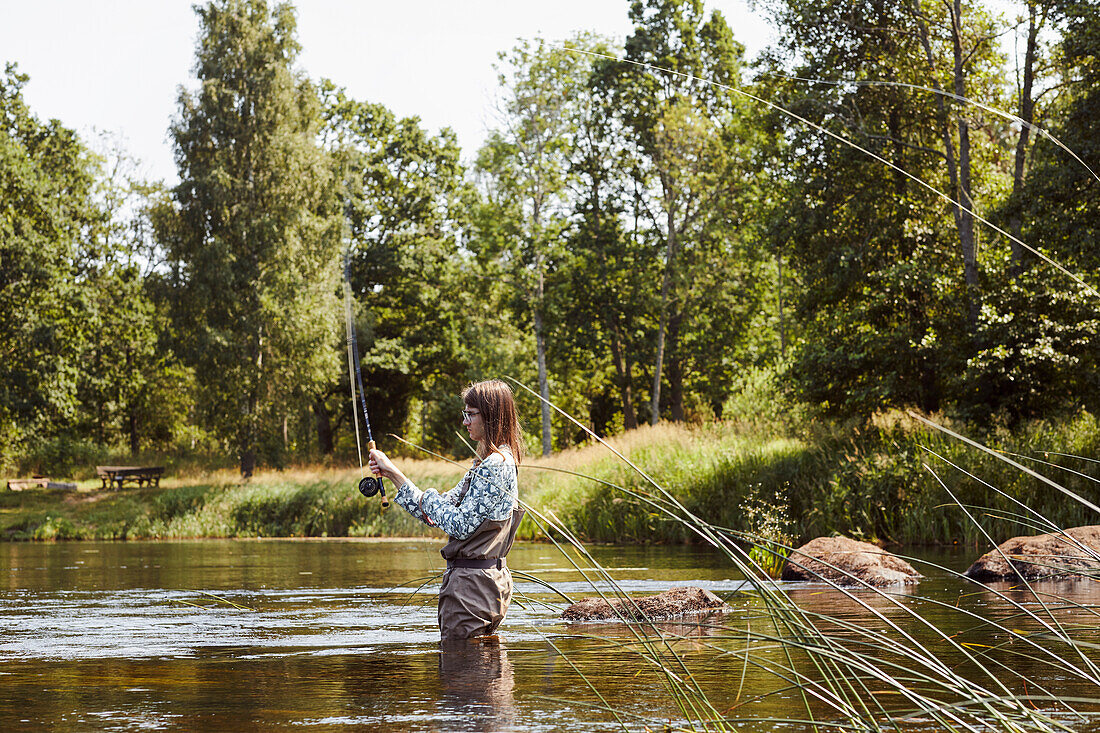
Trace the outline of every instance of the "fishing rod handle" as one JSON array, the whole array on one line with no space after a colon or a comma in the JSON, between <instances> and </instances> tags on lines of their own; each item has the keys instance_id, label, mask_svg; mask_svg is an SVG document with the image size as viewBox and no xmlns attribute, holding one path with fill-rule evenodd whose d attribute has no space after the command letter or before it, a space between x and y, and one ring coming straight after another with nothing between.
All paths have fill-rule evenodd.
<instances>
[{"instance_id":1,"label":"fishing rod handle","mask_svg":"<svg viewBox=\"0 0 1100 733\"><path fill-rule=\"evenodd\" d=\"M377 476L374 480L377 484L377 489L381 496L381 509L387 509L390 503L386 493L384 485L381 476ZM375 450L376 446L375 441L371 440L368 443L368 451Z\"/></svg>"}]
</instances>

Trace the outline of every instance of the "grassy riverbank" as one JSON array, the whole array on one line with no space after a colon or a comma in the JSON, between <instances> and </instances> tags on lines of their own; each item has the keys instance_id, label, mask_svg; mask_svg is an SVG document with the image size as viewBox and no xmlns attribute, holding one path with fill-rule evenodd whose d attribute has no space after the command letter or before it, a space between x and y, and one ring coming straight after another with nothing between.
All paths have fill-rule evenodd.
<instances>
[{"instance_id":1,"label":"grassy riverbank","mask_svg":"<svg viewBox=\"0 0 1100 733\"><path fill-rule=\"evenodd\" d=\"M859 428L813 424L792 431L775 425L720 424L692 427L669 425L641 428L612 442L691 510L716 525L751 530L764 521L801 539L832 533L905 544L970 543L980 540L979 531L924 465L936 472L961 504L984 508L975 515L996 539L1033 530L994 515L1020 511L983 481L1020 500L1063 527L1096 522L1085 507L1009 465L899 415ZM0 538L14 540L293 536L427 536L435 534L395 507L384 513L355 490L359 472L318 467L261 473L245 484L229 471L166 478L160 487L102 491L97 480L82 481L78 491L0 492ZM586 539L607 542L689 542L684 525L664 519L635 497L573 474L583 474L638 492L650 490L639 476L601 446L593 445L525 463L520 479L524 499L541 512L551 511ZM1096 502L1098 464L1053 453L1090 457L1100 455L1100 427L1092 415L1082 414L1057 424L1038 423L979 436L966 426L952 426L994 448L1028 457L1016 459ZM462 471L442 461L408 461L406 471L422 486L452 487ZM541 532L528 520L520 536L535 539ZM1056 463L1078 473L1042 465L1034 459ZM954 462L979 478L969 477L943 460Z\"/></svg>"}]
</instances>

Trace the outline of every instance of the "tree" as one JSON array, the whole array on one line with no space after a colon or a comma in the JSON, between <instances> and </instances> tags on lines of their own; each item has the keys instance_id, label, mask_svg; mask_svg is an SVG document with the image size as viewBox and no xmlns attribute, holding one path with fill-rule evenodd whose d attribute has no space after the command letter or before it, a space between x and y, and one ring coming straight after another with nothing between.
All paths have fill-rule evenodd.
<instances>
[{"instance_id":1,"label":"tree","mask_svg":"<svg viewBox=\"0 0 1100 733\"><path fill-rule=\"evenodd\" d=\"M655 424L661 415L661 387L666 358L671 364L672 418L683 419L682 372L678 350L679 330L690 318L683 290L698 274L686 265L711 266L721 258L697 253L688 257L687 251L711 243L723 246L726 237L702 237L711 215L728 210L742 174L733 138L727 134L736 110L732 93L701 80L728 86L738 86L743 48L736 41L720 12L705 18L702 0L634 0L629 13L635 28L627 42L624 62L606 66L623 118L637 139L643 155L643 168L638 172L650 204L651 227L660 232L662 266L658 323L650 398L650 421ZM646 65L673 72L651 71Z\"/></svg>"},{"instance_id":2,"label":"tree","mask_svg":"<svg viewBox=\"0 0 1100 733\"><path fill-rule=\"evenodd\" d=\"M398 119L384 106L349 99L345 92L326 82L323 86L325 124L324 139L337 172L351 263L350 278L357 305L357 328L365 386L375 428L402 431L409 425L413 404L457 393L468 359L464 321L472 316L471 284L459 251L458 237L463 228L468 193L455 134L447 128L434 137L422 128L417 118ZM320 425L337 426L331 414L348 415L346 408L336 413L333 403L346 405L349 389L346 381L327 384L315 405ZM451 444L449 428L446 435L421 435L433 448ZM332 451L331 437L325 452Z\"/></svg>"},{"instance_id":3,"label":"tree","mask_svg":"<svg viewBox=\"0 0 1100 733\"><path fill-rule=\"evenodd\" d=\"M1100 8L1095 0L1061 0L1052 4L1062 35L1059 51L1059 95L1047 110L1053 135L1081 159L1076 160L1049 139L1043 138L1036 145L1024 192L1015 202L1025 221L1024 232L1034 244L1051 252L1054 258L1080 274L1094 287L1098 261L1095 245L1100 209L1100 182L1095 178L1100 167L1100 147L1094 134L1095 122L1100 105ZM1037 260L1028 256L1022 264L1024 270L1036 266ZM1069 289L1076 287L1059 279L1056 288Z\"/></svg>"},{"instance_id":4,"label":"tree","mask_svg":"<svg viewBox=\"0 0 1100 733\"><path fill-rule=\"evenodd\" d=\"M186 369L179 364L170 340L161 338L167 325L167 309L152 285L160 277L156 270L160 263L149 212L164 195L163 187L143 181L138 174L138 161L127 153L119 140L101 133L97 146L94 200L100 214L95 226L85 229L86 253L82 283L87 309L82 323L89 336L78 386L78 399L84 407L77 428L101 445L128 444L132 455L139 453L143 440L165 446L189 416L187 407L191 394L179 383L187 384ZM166 374L174 376L173 384L165 384Z\"/></svg>"},{"instance_id":5,"label":"tree","mask_svg":"<svg viewBox=\"0 0 1100 733\"><path fill-rule=\"evenodd\" d=\"M1080 158L1080 162L1046 137L1036 141L1026 178L1007 208L1008 218L1019 220L1023 240L1049 255L1094 288L1100 288L1100 255L1095 244L1100 233L1100 185L1095 172L1100 170L1100 145L1095 134L1096 119L1100 119L1100 7L1095 0L1067 0L1050 3L1048 11L1062 32L1058 52L1057 96L1046 108L1052 134ZM1007 409L1026 416L1083 406L1092 411L1100 410L1100 322L1097 299L1071 280L1053 271L1035 257L1014 251L1010 263L1014 277L1001 291L984 324L989 345L974 360L973 369L983 371Z\"/></svg>"},{"instance_id":6,"label":"tree","mask_svg":"<svg viewBox=\"0 0 1100 733\"><path fill-rule=\"evenodd\" d=\"M778 83L785 106L879 157L874 157L797 122L785 122L788 180L784 183L788 204L777 211L788 222L778 227L789 244L790 261L802 286L799 307L803 339L795 345L795 370L804 395L835 413L869 413L884 406L912 404L928 410L938 409L945 400L976 399L974 384L963 378L967 358L976 352L982 267L997 267L999 250L989 245L985 262L978 258L972 215L953 205L947 220L941 199L916 181L926 181L973 210L992 204L1007 178L1004 125L938 90L998 103L1001 58L991 42L989 19L976 8L954 4L929 4L904 1L861 5L839 2L810 3L790 0L772 5L783 32L783 52L798 63L795 75L820 81L812 86L793 81Z\"/></svg>"},{"instance_id":7,"label":"tree","mask_svg":"<svg viewBox=\"0 0 1100 733\"><path fill-rule=\"evenodd\" d=\"M338 322L339 218L331 192L331 172L318 142L321 120L317 91L308 79L292 70L299 48L294 38L295 16L291 6L282 3L270 10L264 0L219 0L197 9L201 26L195 71L200 88L179 93L179 114L171 129L181 181L174 191L179 223L165 238L179 293L176 317L186 341L186 355L200 376L200 398L208 421L222 438L236 445L242 476L249 477L255 468L258 447L281 426L289 411L332 378L338 362L333 347Z\"/></svg>"},{"instance_id":8,"label":"tree","mask_svg":"<svg viewBox=\"0 0 1100 733\"><path fill-rule=\"evenodd\" d=\"M639 228L643 205L636 193L639 182L633 173L641 168L640 153L616 109L613 90L602 81L605 75L596 70L608 61L596 57L588 84L574 98L570 137L573 211L576 225L570 230L568 252L562 263L564 280L559 295L553 295L562 315L559 342L569 345L559 363L576 364L586 355L596 371L605 363L610 370L625 431L638 427L635 370L648 344L646 323L651 297L651 284L658 276L647 234ZM611 56L611 49L606 41L589 37L584 50ZM611 416L604 415L592 420L594 430L606 429Z\"/></svg>"},{"instance_id":9,"label":"tree","mask_svg":"<svg viewBox=\"0 0 1100 733\"><path fill-rule=\"evenodd\" d=\"M987 93L996 82L998 74L987 65L996 59L994 41L1002 32L979 6L957 0L940 3L924 3L912 0L912 13L926 61L926 69L935 95L937 118L950 192L955 202L952 206L964 271L967 329L972 338L976 336L981 305L981 288L979 280L978 246L974 212L981 206L976 187L971 134L974 114L972 110L958 104L950 111L944 88L952 92L954 101L978 95L984 78ZM937 53L936 39L949 39L950 53ZM939 70L942 57L949 59L949 74Z\"/></svg>"},{"instance_id":10,"label":"tree","mask_svg":"<svg viewBox=\"0 0 1100 733\"><path fill-rule=\"evenodd\" d=\"M530 317L535 342L539 392L544 401L540 408L542 453L547 456L552 450L547 353L546 291L548 275L562 255L561 236L569 222L569 148L571 116L566 109L583 89L589 64L585 57L564 50L548 48L540 42L524 41L502 58L512 73L499 78L505 91L501 103L502 127L492 133L477 157L477 167L482 175L482 190L498 214L509 219L511 227L495 227L495 235L480 238L481 255L499 261L521 297L523 308Z\"/></svg>"},{"instance_id":11,"label":"tree","mask_svg":"<svg viewBox=\"0 0 1100 733\"><path fill-rule=\"evenodd\" d=\"M1017 116L1022 120L1015 145L1011 201L1018 201L1022 195L1031 140L1032 126L1037 118L1036 106L1041 96L1055 88L1052 84L1040 91L1038 87L1049 70L1040 41L1040 33L1047 24L1049 9L1032 0L1025 0L1028 14L1023 56L1018 62ZM1012 241L1012 258L1009 273L1013 278L1021 274L1025 250L1018 242ZM1018 204L1011 203L1008 226L1009 232L1019 240L1022 235L1022 224Z\"/></svg>"},{"instance_id":12,"label":"tree","mask_svg":"<svg viewBox=\"0 0 1100 733\"><path fill-rule=\"evenodd\" d=\"M70 432L82 414L76 393L82 370L80 358L90 338L83 324L88 307L83 281L87 274L87 230L99 225L103 216L94 201L95 159L74 133L55 120L44 123L35 117L25 103L21 92L29 79L9 63L0 77L0 352L5 366L0 372L0 462L9 462L17 451L34 439L41 440Z\"/></svg>"}]
</instances>

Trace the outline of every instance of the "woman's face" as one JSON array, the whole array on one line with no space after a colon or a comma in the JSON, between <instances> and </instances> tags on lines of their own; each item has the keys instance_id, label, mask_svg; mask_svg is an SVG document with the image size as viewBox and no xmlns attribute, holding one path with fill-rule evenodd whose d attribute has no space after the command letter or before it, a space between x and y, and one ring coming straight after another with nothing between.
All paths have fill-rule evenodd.
<instances>
[{"instance_id":1,"label":"woman's face","mask_svg":"<svg viewBox=\"0 0 1100 733\"><path fill-rule=\"evenodd\" d=\"M471 439L476 442L482 441L485 437L484 421L478 409L466 405L462 413L463 417L463 424L466 428Z\"/></svg>"}]
</instances>

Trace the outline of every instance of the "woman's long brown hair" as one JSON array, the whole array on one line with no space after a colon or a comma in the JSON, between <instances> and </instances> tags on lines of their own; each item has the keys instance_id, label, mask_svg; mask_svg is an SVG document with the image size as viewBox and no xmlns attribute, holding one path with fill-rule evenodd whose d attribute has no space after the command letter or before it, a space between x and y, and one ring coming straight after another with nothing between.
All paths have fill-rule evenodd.
<instances>
[{"instance_id":1,"label":"woman's long brown hair","mask_svg":"<svg viewBox=\"0 0 1100 733\"><path fill-rule=\"evenodd\" d=\"M505 445L509 448L516 463L521 463L523 456L522 429L519 422L512 390L505 382L498 380L489 380L471 384L462 391L462 399L467 407L478 410L482 418L486 436L478 444L477 451L479 458L484 459L492 452Z\"/></svg>"}]
</instances>

